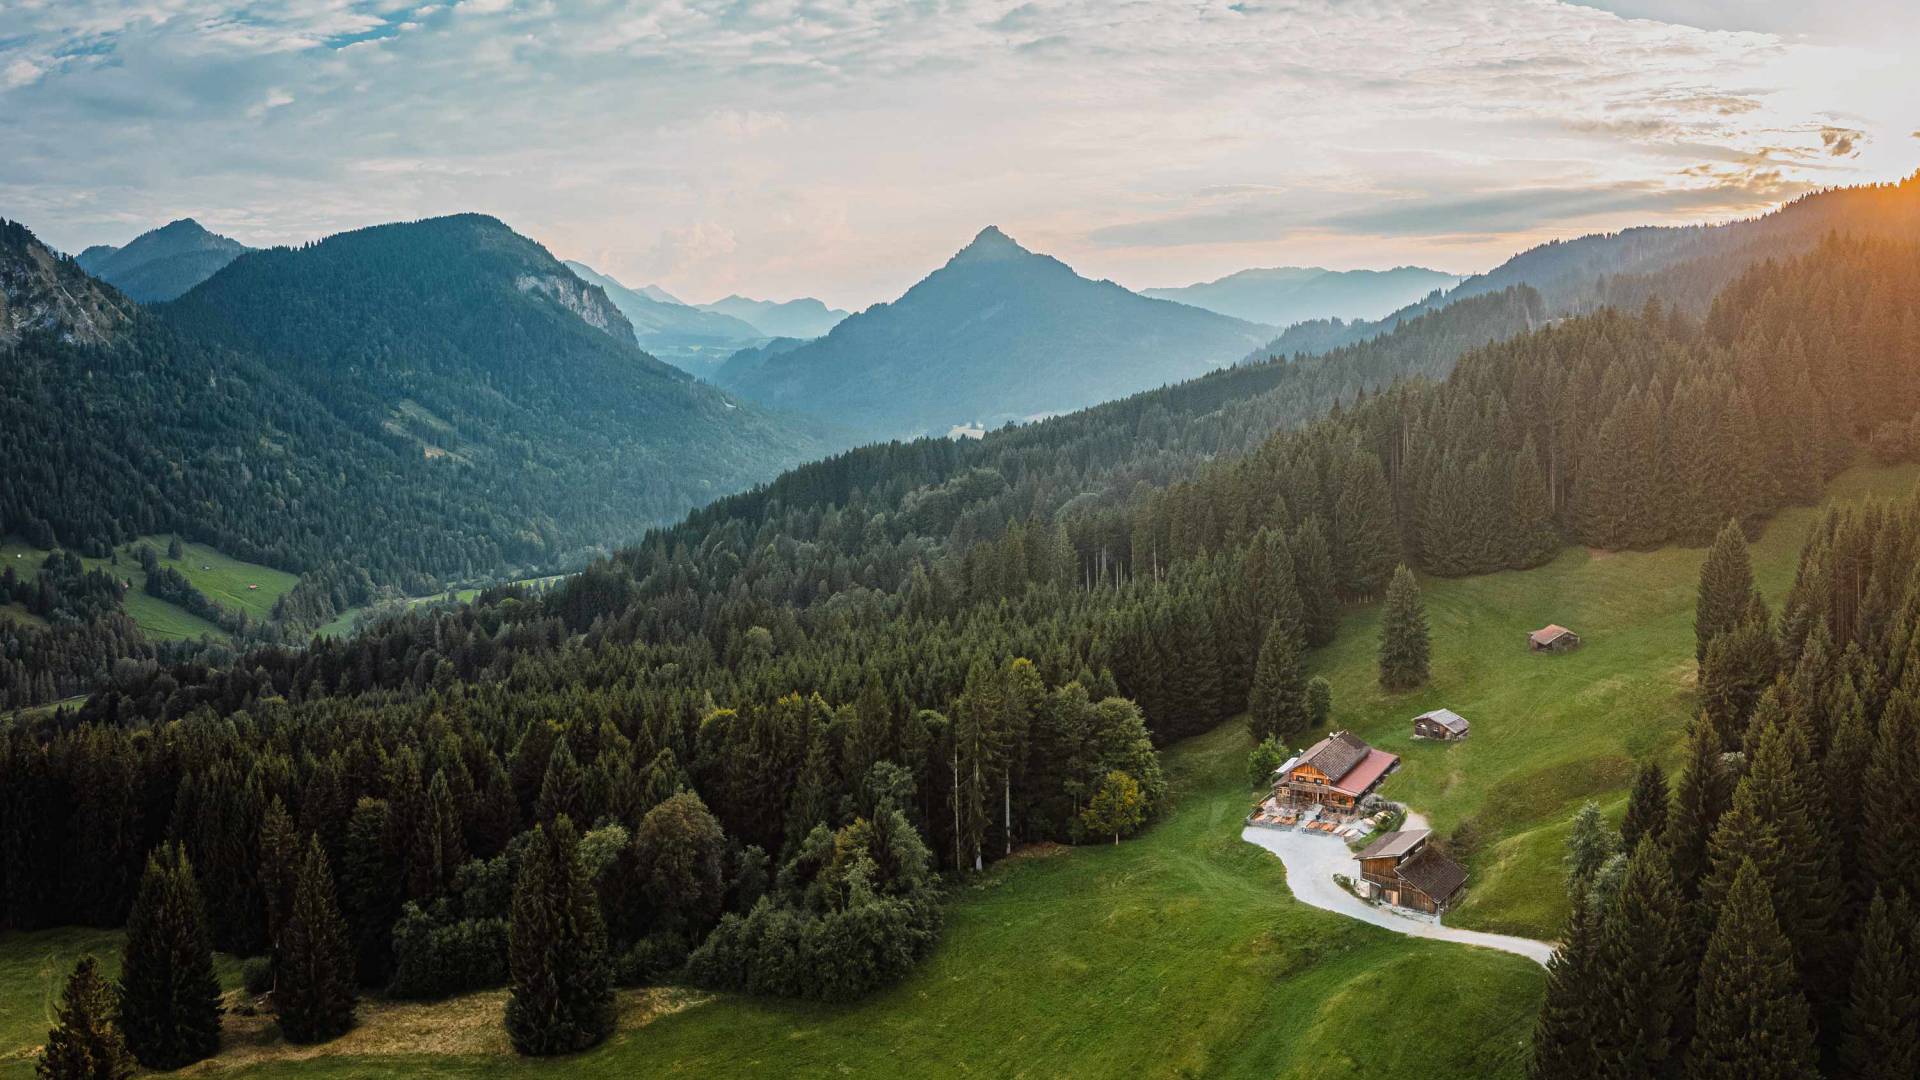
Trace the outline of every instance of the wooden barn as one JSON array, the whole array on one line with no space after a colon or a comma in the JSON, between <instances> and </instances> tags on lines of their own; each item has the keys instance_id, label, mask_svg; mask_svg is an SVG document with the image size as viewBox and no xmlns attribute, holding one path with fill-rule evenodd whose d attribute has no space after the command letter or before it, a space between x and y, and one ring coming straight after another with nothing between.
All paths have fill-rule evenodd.
<instances>
[{"instance_id":1,"label":"wooden barn","mask_svg":"<svg viewBox=\"0 0 1920 1080\"><path fill-rule=\"evenodd\" d=\"M1413 735L1422 738L1444 740L1455 740L1467 738L1471 727L1467 720L1451 710L1442 708L1430 711L1413 718Z\"/></svg>"},{"instance_id":2,"label":"wooden barn","mask_svg":"<svg viewBox=\"0 0 1920 1080\"><path fill-rule=\"evenodd\" d=\"M1276 801L1283 806L1321 806L1338 813L1353 814L1358 805L1399 763L1397 755L1378 750L1351 733L1342 731L1333 733L1287 762L1276 773L1274 792Z\"/></svg>"},{"instance_id":3,"label":"wooden barn","mask_svg":"<svg viewBox=\"0 0 1920 1080\"><path fill-rule=\"evenodd\" d=\"M1437 915L1445 912L1462 893L1466 878L1465 869L1429 845L1430 830L1414 829L1386 833L1360 853L1361 878L1378 890L1378 894L1390 905Z\"/></svg>"},{"instance_id":4,"label":"wooden barn","mask_svg":"<svg viewBox=\"0 0 1920 1080\"><path fill-rule=\"evenodd\" d=\"M1532 650L1538 652L1565 652L1579 647L1581 640L1577 633L1556 624L1550 624L1540 629L1532 632L1528 636L1529 645Z\"/></svg>"}]
</instances>

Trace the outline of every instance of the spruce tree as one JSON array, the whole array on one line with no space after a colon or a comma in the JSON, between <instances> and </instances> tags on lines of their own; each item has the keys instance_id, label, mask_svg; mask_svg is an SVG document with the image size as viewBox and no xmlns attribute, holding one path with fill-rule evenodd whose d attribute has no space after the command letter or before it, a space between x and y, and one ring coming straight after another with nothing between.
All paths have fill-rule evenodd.
<instances>
[{"instance_id":1,"label":"spruce tree","mask_svg":"<svg viewBox=\"0 0 1920 1080\"><path fill-rule=\"evenodd\" d=\"M1319 517L1310 515L1301 524L1289 543L1295 573L1296 585L1303 612L1303 625L1306 644L1311 648L1324 646L1333 640L1337 628L1338 612L1337 587L1329 545Z\"/></svg>"},{"instance_id":2,"label":"spruce tree","mask_svg":"<svg viewBox=\"0 0 1920 1080\"><path fill-rule=\"evenodd\" d=\"M322 1042L342 1034L353 1026L356 1003L353 948L336 899L334 881L323 849L316 838L311 839L298 873L293 902L276 949L277 976L272 998L281 1029L289 1041L299 1043Z\"/></svg>"},{"instance_id":3,"label":"spruce tree","mask_svg":"<svg viewBox=\"0 0 1920 1080\"><path fill-rule=\"evenodd\" d=\"M1688 762L1678 784L1664 835L1676 887L1689 902L1699 899L1700 885L1710 866L1709 841L1721 815L1725 810L1731 795L1723 768L1721 747L1714 726L1703 716L1696 718L1689 731Z\"/></svg>"},{"instance_id":4,"label":"spruce tree","mask_svg":"<svg viewBox=\"0 0 1920 1080\"><path fill-rule=\"evenodd\" d=\"M1531 435L1529 434L1513 463L1509 481L1509 514L1511 525L1508 535L1508 564L1517 568L1528 568L1541 565L1552 559L1561 544L1555 525L1553 499Z\"/></svg>"},{"instance_id":5,"label":"spruce tree","mask_svg":"<svg viewBox=\"0 0 1920 1080\"><path fill-rule=\"evenodd\" d=\"M1810 1011L1793 964L1790 947L1777 922L1764 873L1749 861L1741 865L1720 911L1701 968L1696 996L1694 1033L1685 1059L1687 1080L1817 1080L1816 1053Z\"/></svg>"},{"instance_id":6,"label":"spruce tree","mask_svg":"<svg viewBox=\"0 0 1920 1080\"><path fill-rule=\"evenodd\" d=\"M520 1053L532 1056L550 1056L583 1050L604 1040L614 1027L611 969L603 924L594 890L579 856L577 836L570 819L564 816L536 827L522 860L511 903L509 953L512 982L504 1019L511 1042Z\"/></svg>"},{"instance_id":7,"label":"spruce tree","mask_svg":"<svg viewBox=\"0 0 1920 1080\"><path fill-rule=\"evenodd\" d=\"M1698 587L1695 624L1696 634L1696 660L1704 672L1708 649L1714 638L1740 624L1744 619L1755 588L1746 538L1738 522L1730 519L1721 529L1708 551L1701 568Z\"/></svg>"},{"instance_id":8,"label":"spruce tree","mask_svg":"<svg viewBox=\"0 0 1920 1080\"><path fill-rule=\"evenodd\" d=\"M1643 837L1664 837L1669 809L1669 791L1665 774L1657 762L1649 760L1641 765L1637 772L1621 828L1622 849L1633 851Z\"/></svg>"},{"instance_id":9,"label":"spruce tree","mask_svg":"<svg viewBox=\"0 0 1920 1080\"><path fill-rule=\"evenodd\" d=\"M1849 986L1850 1000L1842 1026L1839 1052L1840 1074L1860 1080L1909 1080L1920 1072L1920 969L1913 936L1911 906L1903 896L1890 903L1882 893L1875 893L1859 931L1859 942Z\"/></svg>"},{"instance_id":10,"label":"spruce tree","mask_svg":"<svg viewBox=\"0 0 1920 1080\"><path fill-rule=\"evenodd\" d=\"M1528 1075L1531 1080L1562 1080L1573 1077L1590 1077L1599 1074L1592 1032L1594 981L1600 930L1600 916L1583 896L1576 895L1562 941L1549 961L1545 999L1537 1016Z\"/></svg>"},{"instance_id":11,"label":"spruce tree","mask_svg":"<svg viewBox=\"0 0 1920 1080\"><path fill-rule=\"evenodd\" d=\"M1429 631L1423 603L1418 585L1411 571L1403 565L1396 569L1388 587L1382 621L1379 660L1380 686L1391 691L1409 690L1426 683L1429 673Z\"/></svg>"},{"instance_id":12,"label":"spruce tree","mask_svg":"<svg viewBox=\"0 0 1920 1080\"><path fill-rule=\"evenodd\" d=\"M1653 838L1643 838L1628 860L1618 892L1605 917L1594 967L1590 1017L1598 1076L1621 1080L1662 1075L1677 1054L1673 1025L1686 988L1688 959L1681 901L1673 887L1662 850Z\"/></svg>"},{"instance_id":13,"label":"spruce tree","mask_svg":"<svg viewBox=\"0 0 1920 1080\"><path fill-rule=\"evenodd\" d=\"M97 961L90 955L78 961L65 986L57 1016L58 1026L51 1030L35 1069L40 1080L124 1080L134 1072L135 1064L116 1023L118 1005L112 985L99 973Z\"/></svg>"},{"instance_id":14,"label":"spruce tree","mask_svg":"<svg viewBox=\"0 0 1920 1080\"><path fill-rule=\"evenodd\" d=\"M1567 883L1570 894L1577 898L1585 894L1602 868L1618 852L1618 836L1606 823L1596 802L1584 803L1574 818L1567 843Z\"/></svg>"},{"instance_id":15,"label":"spruce tree","mask_svg":"<svg viewBox=\"0 0 1920 1080\"><path fill-rule=\"evenodd\" d=\"M1256 743L1273 737L1285 742L1308 727L1310 704L1307 695L1307 685L1302 671L1299 647L1293 632L1277 619L1270 625L1261 649L1249 702L1248 724Z\"/></svg>"},{"instance_id":16,"label":"spruce tree","mask_svg":"<svg viewBox=\"0 0 1920 1080\"><path fill-rule=\"evenodd\" d=\"M1874 754L1863 783L1866 827L1862 835L1861 864L1868 879L1890 894L1904 891L1911 899L1920 895L1920 825L1920 708L1904 689L1892 692L1881 718Z\"/></svg>"},{"instance_id":17,"label":"spruce tree","mask_svg":"<svg viewBox=\"0 0 1920 1080\"><path fill-rule=\"evenodd\" d=\"M207 918L191 865L183 851L169 845L150 857L129 919L121 969L121 1028L129 1048L141 1064L153 1069L176 1069L208 1057L219 1050L221 1029L220 989L214 970Z\"/></svg>"},{"instance_id":18,"label":"spruce tree","mask_svg":"<svg viewBox=\"0 0 1920 1080\"><path fill-rule=\"evenodd\" d=\"M1347 456L1341 473L1339 494L1335 502L1333 523L1335 562L1339 589L1344 596L1358 600L1376 595L1387 583L1401 556L1399 533L1394 517L1391 491L1378 458L1370 452L1357 451Z\"/></svg>"},{"instance_id":19,"label":"spruce tree","mask_svg":"<svg viewBox=\"0 0 1920 1080\"><path fill-rule=\"evenodd\" d=\"M586 806L585 779L583 771L572 753L567 739L561 737L553 749L534 809L534 819L543 824L563 815L575 818L582 817Z\"/></svg>"}]
</instances>

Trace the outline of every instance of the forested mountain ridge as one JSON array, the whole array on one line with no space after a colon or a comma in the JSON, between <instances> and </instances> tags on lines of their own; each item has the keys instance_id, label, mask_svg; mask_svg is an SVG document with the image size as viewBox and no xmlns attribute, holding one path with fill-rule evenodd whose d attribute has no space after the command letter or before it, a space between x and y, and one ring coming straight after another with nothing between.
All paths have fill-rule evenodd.
<instances>
[{"instance_id":1,"label":"forested mountain ridge","mask_svg":"<svg viewBox=\"0 0 1920 1080\"><path fill-rule=\"evenodd\" d=\"M369 230L313 245L247 254L180 300L142 312L18 230L0 279L66 282L61 306L9 294L9 310L47 310L74 319L21 335L0 367L0 449L14 465L0 481L0 533L101 557L136 536L174 532L242 559L301 574L304 582L283 600L282 623L309 630L383 586L417 595L446 581L512 575L577 559L817 452L814 437L652 359L633 345L631 328L603 294L491 218L463 217ZM101 310L121 321L109 345L94 345ZM7 623L9 636L40 632Z\"/></svg>"},{"instance_id":2,"label":"forested mountain ridge","mask_svg":"<svg viewBox=\"0 0 1920 1080\"><path fill-rule=\"evenodd\" d=\"M1382 271L1368 270L1332 271L1317 267L1285 267L1248 269L1211 281L1179 287L1140 289L1141 295L1180 302L1257 323L1281 327L1315 319L1377 319L1460 282L1460 276L1410 265Z\"/></svg>"},{"instance_id":3,"label":"forested mountain ridge","mask_svg":"<svg viewBox=\"0 0 1920 1080\"><path fill-rule=\"evenodd\" d=\"M1138 296L1115 284L1084 279L1056 259L1031 253L991 226L945 264L892 303L878 304L839 323L824 337L744 371L729 387L768 405L826 416L868 437L883 438L947 430L955 424L980 421L989 425L1072 409L1202 373L1236 359L1268 335L1264 328L1187 306Z\"/></svg>"},{"instance_id":4,"label":"forested mountain ridge","mask_svg":"<svg viewBox=\"0 0 1920 1080\"><path fill-rule=\"evenodd\" d=\"M1698 316L1720 290L1753 263L1803 252L1831 232L1920 237L1920 173L1898 183L1835 188L1804 195L1764 215L1711 225L1642 227L1548 242L1517 254L1490 271L1467 278L1455 287L1374 321L1318 319L1291 326L1255 356L1317 352L1377 336L1403 320L1462 299L1525 284L1540 292L1551 316L1590 311L1609 305L1633 308L1653 297Z\"/></svg>"},{"instance_id":5,"label":"forested mountain ridge","mask_svg":"<svg viewBox=\"0 0 1920 1080\"><path fill-rule=\"evenodd\" d=\"M157 302L176 298L249 250L254 250L232 239L209 232L192 218L180 219L141 235L123 246L97 245L86 249L75 258L82 268L138 302Z\"/></svg>"}]
</instances>

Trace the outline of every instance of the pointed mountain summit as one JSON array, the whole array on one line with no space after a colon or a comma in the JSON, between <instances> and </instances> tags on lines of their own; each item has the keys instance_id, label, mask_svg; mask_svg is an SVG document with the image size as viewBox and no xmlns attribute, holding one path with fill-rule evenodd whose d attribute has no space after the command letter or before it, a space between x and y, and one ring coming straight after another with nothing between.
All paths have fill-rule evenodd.
<instances>
[{"instance_id":1,"label":"pointed mountain summit","mask_svg":"<svg viewBox=\"0 0 1920 1080\"><path fill-rule=\"evenodd\" d=\"M1032 257L1034 253L1023 247L996 226L990 225L981 230L967 246L953 256L946 265L952 266L986 262L1015 260L1025 257Z\"/></svg>"},{"instance_id":2,"label":"pointed mountain summit","mask_svg":"<svg viewBox=\"0 0 1920 1080\"><path fill-rule=\"evenodd\" d=\"M116 287L131 298L144 303L160 302L180 296L252 248L207 230L192 218L183 218L138 236L123 247L96 245L85 250L75 260L90 274Z\"/></svg>"},{"instance_id":3,"label":"pointed mountain summit","mask_svg":"<svg viewBox=\"0 0 1920 1080\"><path fill-rule=\"evenodd\" d=\"M1237 360L1270 336L1272 329L1185 305L1139 296L1110 281L1089 281L1055 258L1028 250L991 225L898 300L873 306L838 323L826 336L798 348L726 369L721 383L763 403L832 419L865 438L907 437L979 421L990 426L1076 408L1189 377Z\"/></svg>"}]
</instances>

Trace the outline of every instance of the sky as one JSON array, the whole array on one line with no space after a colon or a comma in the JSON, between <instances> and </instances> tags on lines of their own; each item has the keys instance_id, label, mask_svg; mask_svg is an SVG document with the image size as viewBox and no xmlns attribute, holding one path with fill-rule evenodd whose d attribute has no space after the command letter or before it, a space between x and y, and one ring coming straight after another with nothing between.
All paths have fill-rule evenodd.
<instances>
[{"instance_id":1,"label":"sky","mask_svg":"<svg viewBox=\"0 0 1920 1080\"><path fill-rule=\"evenodd\" d=\"M1920 56L1920 5L1894 0L1812 5L1801 0L1240 0L993 0L674 0L660 4L490 0L425 5L394 0L0 0L0 211L70 253L186 216L251 245L298 243L355 226L465 211L490 212L553 250L637 286L656 282L686 300L813 295L850 310L895 297L990 223L1086 273L1137 288L1186 284L1253 266L1488 268L1533 243L1614 228L1744 217L1821 186L1898 179L1920 167L1920 101L1909 74Z\"/></svg>"}]
</instances>

